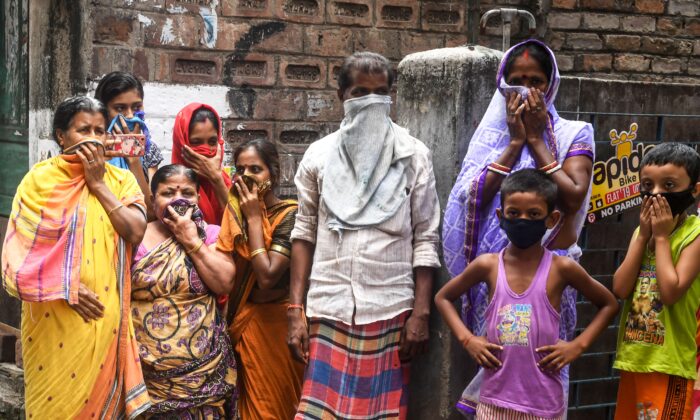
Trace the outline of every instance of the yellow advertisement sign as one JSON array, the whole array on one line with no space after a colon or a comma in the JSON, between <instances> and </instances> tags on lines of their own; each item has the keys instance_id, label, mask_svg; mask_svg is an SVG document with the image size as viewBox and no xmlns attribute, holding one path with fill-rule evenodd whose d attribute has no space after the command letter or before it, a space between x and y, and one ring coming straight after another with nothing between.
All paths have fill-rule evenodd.
<instances>
[{"instance_id":1,"label":"yellow advertisement sign","mask_svg":"<svg viewBox=\"0 0 700 420\"><path fill-rule=\"evenodd\" d=\"M609 132L610 143L615 149L615 154L607 160L595 162L593 167L592 186L592 192L589 204L587 219L589 223L593 223L597 220L617 214L641 204L639 185L639 173L642 159L645 153L651 149L654 145L633 144L637 137L638 123L631 123L629 130L620 132L614 129Z\"/></svg>"}]
</instances>

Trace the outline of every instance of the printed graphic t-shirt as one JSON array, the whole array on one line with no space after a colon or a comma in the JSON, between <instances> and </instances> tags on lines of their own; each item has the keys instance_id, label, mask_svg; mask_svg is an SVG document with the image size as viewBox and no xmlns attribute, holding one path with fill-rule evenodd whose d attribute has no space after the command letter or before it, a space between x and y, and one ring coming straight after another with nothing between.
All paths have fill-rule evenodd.
<instances>
[{"instance_id":1,"label":"printed graphic t-shirt","mask_svg":"<svg viewBox=\"0 0 700 420\"><path fill-rule=\"evenodd\" d=\"M700 303L700 281L698 276L682 298L673 305L667 306L662 304L656 277L656 255L647 250L644 255L639 274L633 293L624 304L618 336L617 355L613 368L633 372L658 372L690 379L696 379L695 361L697 352L696 337L697 327L696 312ZM700 219L696 216L690 216L671 234L670 243L673 262L677 264L681 252L700 235Z\"/></svg>"}]
</instances>

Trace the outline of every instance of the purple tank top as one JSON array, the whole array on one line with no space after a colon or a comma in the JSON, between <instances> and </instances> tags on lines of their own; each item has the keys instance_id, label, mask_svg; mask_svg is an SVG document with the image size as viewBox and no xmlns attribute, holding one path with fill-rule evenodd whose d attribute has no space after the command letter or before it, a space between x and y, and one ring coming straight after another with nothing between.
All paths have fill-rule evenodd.
<instances>
[{"instance_id":1,"label":"purple tank top","mask_svg":"<svg viewBox=\"0 0 700 420\"><path fill-rule=\"evenodd\" d=\"M546 249L531 284L525 292L517 295L508 284L503 259L503 250L499 254L499 266L496 288L485 314L488 341L503 346L503 351L494 354L502 363L502 367L496 370L486 370L480 393L480 401L500 407L547 418L559 416L564 410L563 389L559 373L544 372L535 364L546 355L535 352L536 348L547 345L555 344L559 338L560 314L552 307L547 295L546 286L553 253Z\"/></svg>"}]
</instances>

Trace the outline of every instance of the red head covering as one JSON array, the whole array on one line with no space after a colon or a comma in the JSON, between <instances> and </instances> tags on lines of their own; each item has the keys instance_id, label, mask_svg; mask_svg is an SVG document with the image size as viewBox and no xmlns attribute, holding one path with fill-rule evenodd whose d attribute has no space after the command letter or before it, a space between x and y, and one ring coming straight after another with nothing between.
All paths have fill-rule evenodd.
<instances>
[{"instance_id":1,"label":"red head covering","mask_svg":"<svg viewBox=\"0 0 700 420\"><path fill-rule=\"evenodd\" d=\"M221 165L223 158L223 142L221 120L217 112L209 105L198 103L191 103L185 107L177 114L173 131L172 163L187 166L182 156L184 144L191 147L194 152L209 158L213 157L217 154L217 149L212 149L207 145L190 146L189 134L190 121L197 110L203 108L209 110L215 115L218 122L218 130L219 134L218 145L221 151L221 159L218 165ZM219 203L213 185L206 179L200 177L199 202L199 206L204 216L206 223L220 225L222 218L224 209ZM221 175L227 187L231 188L231 181L228 175L222 170Z\"/></svg>"}]
</instances>

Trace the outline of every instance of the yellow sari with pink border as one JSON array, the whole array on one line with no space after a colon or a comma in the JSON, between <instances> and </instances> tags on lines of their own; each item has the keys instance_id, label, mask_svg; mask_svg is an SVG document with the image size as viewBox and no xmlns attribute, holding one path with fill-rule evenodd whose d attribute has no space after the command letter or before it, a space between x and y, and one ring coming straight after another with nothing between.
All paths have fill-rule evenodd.
<instances>
[{"instance_id":1,"label":"yellow sari with pink border","mask_svg":"<svg viewBox=\"0 0 700 420\"><path fill-rule=\"evenodd\" d=\"M8 293L22 300L22 344L25 374L25 409L27 418L134 418L151 406L144 383L130 313L130 264L132 248L115 231L105 210L86 185L82 165L76 158L61 155L39 163L25 176L16 193L2 254L3 284ZM143 196L131 172L106 164L105 184L125 206L137 206L144 210ZM93 291L104 305L104 317L87 323L67 304L78 302L77 290L81 284Z\"/></svg>"}]
</instances>

